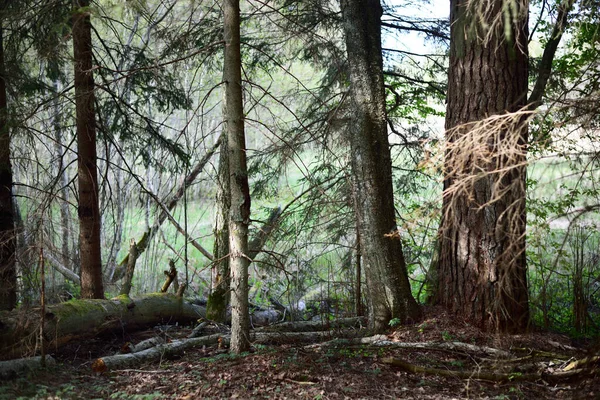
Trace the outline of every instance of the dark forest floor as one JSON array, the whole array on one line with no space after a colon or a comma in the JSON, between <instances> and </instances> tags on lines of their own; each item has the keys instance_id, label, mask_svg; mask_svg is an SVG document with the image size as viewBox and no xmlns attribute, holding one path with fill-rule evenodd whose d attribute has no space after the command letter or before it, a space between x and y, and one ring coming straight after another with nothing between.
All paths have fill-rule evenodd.
<instances>
[{"instance_id":1,"label":"dark forest floor","mask_svg":"<svg viewBox=\"0 0 600 400\"><path fill-rule=\"evenodd\" d=\"M487 360L459 352L391 348L368 345L339 345L328 347L299 345L259 346L247 355L232 356L216 346L195 349L176 359L164 359L159 362L140 365L135 369L119 370L98 375L91 372L91 363L95 358L116 353L123 343L123 338L105 337L71 345L54 355L59 365L52 370L9 381L0 382L0 399L34 398L39 399L197 399L212 398L333 399L572 399L600 399L600 372L596 369L582 378L551 385L543 381L494 383L486 380L450 378L404 372L380 361L385 357L397 357L418 365L441 369L472 371L490 365ZM513 351L517 348L549 352L579 359L586 355L586 349L577 346L566 336L540 332L515 336L492 336L454 319L437 309L428 309L424 320L418 324L390 332L389 339L405 342L425 342L458 341ZM137 332L129 341L137 341L153 336L155 331ZM181 329L173 335L185 336L190 330ZM587 349L594 348L594 343L586 343Z\"/></svg>"}]
</instances>

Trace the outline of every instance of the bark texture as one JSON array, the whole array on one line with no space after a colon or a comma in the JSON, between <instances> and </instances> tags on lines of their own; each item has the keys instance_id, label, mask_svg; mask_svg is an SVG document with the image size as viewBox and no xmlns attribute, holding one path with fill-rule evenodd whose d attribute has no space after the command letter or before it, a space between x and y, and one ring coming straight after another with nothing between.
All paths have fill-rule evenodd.
<instances>
[{"instance_id":1,"label":"bark texture","mask_svg":"<svg viewBox=\"0 0 600 400\"><path fill-rule=\"evenodd\" d=\"M385 236L396 231L390 151L387 130L381 44L381 22L382 8L378 0L342 0L341 5L345 31L351 89L353 120L349 130L352 170L357 199L357 216L361 245L362 260L367 288L368 316L370 328L380 331L387 328L390 319L397 318L404 322L419 318L420 310L411 293L401 243L397 235Z\"/></svg>"},{"instance_id":2,"label":"bark texture","mask_svg":"<svg viewBox=\"0 0 600 400\"><path fill-rule=\"evenodd\" d=\"M54 133L54 145L55 157L57 161L57 183L61 186L59 191L60 197L58 200L60 205L61 235L61 252L60 257L62 264L65 268L72 268L71 249L70 251L71 239L71 221L69 209L69 180L67 174L65 159L63 140L63 130L61 116L62 117L58 94L62 90L59 81L55 81L53 85L56 96L52 103L53 117L52 126Z\"/></svg>"},{"instance_id":3,"label":"bark texture","mask_svg":"<svg viewBox=\"0 0 600 400\"><path fill-rule=\"evenodd\" d=\"M214 235L214 263L211 269L212 274L211 289L211 293L208 299L207 308L207 318L214 321L225 323L227 316L227 309L230 299L230 277L229 254L229 234L228 219L231 203L230 199L229 164L227 138L222 141L218 167L216 209Z\"/></svg>"},{"instance_id":4,"label":"bark texture","mask_svg":"<svg viewBox=\"0 0 600 400\"><path fill-rule=\"evenodd\" d=\"M232 313L231 352L240 353L249 349L249 324L248 287L248 267L250 259L248 255L248 228L250 220L250 198L247 171L241 74L240 31L240 15L239 0L227 0L223 1L225 47L223 80L225 85L224 124L228 145L229 173L231 196L231 203L228 222L231 277L231 301Z\"/></svg>"},{"instance_id":5,"label":"bark texture","mask_svg":"<svg viewBox=\"0 0 600 400\"><path fill-rule=\"evenodd\" d=\"M73 0L74 11L73 16L74 79L76 101L76 122L78 153L78 176L79 194L78 211L80 230L79 244L81 267L81 298L104 298L101 256L100 231L101 220L99 211L97 165L96 134L94 100L94 83L92 69L92 48L89 0Z\"/></svg>"},{"instance_id":6,"label":"bark texture","mask_svg":"<svg viewBox=\"0 0 600 400\"><path fill-rule=\"evenodd\" d=\"M527 1L516 2L511 18L504 18L503 0L483 1L451 0L451 41L446 123L448 148L445 163L443 218L440 234L441 249L437 272L438 289L437 300L453 312L487 330L512 332L525 330L528 322L528 298L525 259L525 162L527 131L525 118L511 118L506 114L522 109L526 103L528 73L527 34L528 8ZM468 143L479 143L474 152Z\"/></svg>"},{"instance_id":7,"label":"bark texture","mask_svg":"<svg viewBox=\"0 0 600 400\"><path fill-rule=\"evenodd\" d=\"M100 299L88 299L74 300L45 307L44 337L47 349L53 350L74 340L81 340L101 334L115 331L120 333L163 323L181 323L194 322L205 316L205 308L186 303L182 298L174 295L153 293L133 299L123 296L108 300ZM0 312L0 359L36 354L39 350L40 308L7 312Z\"/></svg>"},{"instance_id":8,"label":"bark texture","mask_svg":"<svg viewBox=\"0 0 600 400\"><path fill-rule=\"evenodd\" d=\"M33 371L44 368L43 362L44 362L46 366L54 366L57 362L50 356L46 356L42 362L42 356L38 356L34 357L5 361L0 361L0 380L5 379L14 379L20 376L25 376Z\"/></svg>"},{"instance_id":9,"label":"bark texture","mask_svg":"<svg viewBox=\"0 0 600 400\"><path fill-rule=\"evenodd\" d=\"M129 296L131 291L133 278L135 270L136 263L138 256L138 251L137 244L132 240L130 245L128 262L124 281L120 291L120 295Z\"/></svg>"},{"instance_id":10,"label":"bark texture","mask_svg":"<svg viewBox=\"0 0 600 400\"><path fill-rule=\"evenodd\" d=\"M3 44L3 31L0 19L0 310L10 310L16 307L17 299L17 278L15 258L16 242L14 219L14 211L12 193L12 170L10 158L10 132L8 124L7 96Z\"/></svg>"}]
</instances>

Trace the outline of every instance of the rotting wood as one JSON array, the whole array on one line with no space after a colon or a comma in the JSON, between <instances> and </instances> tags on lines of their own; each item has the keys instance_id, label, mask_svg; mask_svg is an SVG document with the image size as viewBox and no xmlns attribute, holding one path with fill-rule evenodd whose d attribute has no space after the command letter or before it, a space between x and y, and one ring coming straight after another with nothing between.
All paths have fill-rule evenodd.
<instances>
[{"instance_id":1,"label":"rotting wood","mask_svg":"<svg viewBox=\"0 0 600 400\"><path fill-rule=\"evenodd\" d=\"M132 238L131 242L128 256L129 256L126 269L125 278L124 282L121 289L120 294L121 295L129 296L132 286L132 282L135 269L136 263L138 256L138 247L135 241Z\"/></svg>"},{"instance_id":2,"label":"rotting wood","mask_svg":"<svg viewBox=\"0 0 600 400\"><path fill-rule=\"evenodd\" d=\"M596 356L590 356L570 362L564 369L563 367L563 371L569 371L577 369L586 366L586 367L593 364L598 363L600 360L600 356L598 355Z\"/></svg>"},{"instance_id":3,"label":"rotting wood","mask_svg":"<svg viewBox=\"0 0 600 400\"><path fill-rule=\"evenodd\" d=\"M389 346L401 348L424 349L431 350L440 350L459 351L471 353L484 354L499 358L510 358L512 357L511 353L503 350L485 346L479 346L461 342L418 342L414 343L400 342L395 342L387 340L373 341L373 345L385 346Z\"/></svg>"},{"instance_id":4,"label":"rotting wood","mask_svg":"<svg viewBox=\"0 0 600 400\"><path fill-rule=\"evenodd\" d=\"M288 332L303 332L324 331L332 329L347 328L361 328L366 326L366 318L362 317L352 317L348 318L342 318L330 321L307 321L285 322L280 323L263 327L256 331L275 332L283 331Z\"/></svg>"},{"instance_id":5,"label":"rotting wood","mask_svg":"<svg viewBox=\"0 0 600 400\"><path fill-rule=\"evenodd\" d=\"M144 362L154 361L163 358L167 358L179 355L189 349L200 346L216 344L223 335L216 334L203 337L188 339L175 340L169 343L162 344L137 352L104 357L96 359L92 364L92 371L99 373L105 372L111 370L127 368L133 366L138 365ZM227 337L222 340L230 340Z\"/></svg>"},{"instance_id":6,"label":"rotting wood","mask_svg":"<svg viewBox=\"0 0 600 400\"><path fill-rule=\"evenodd\" d=\"M176 292L176 294L178 297L182 297L188 285L186 283L182 283L178 288Z\"/></svg>"},{"instance_id":7,"label":"rotting wood","mask_svg":"<svg viewBox=\"0 0 600 400\"><path fill-rule=\"evenodd\" d=\"M389 357L381 359L381 363L392 365L398 367L404 371L417 374L420 373L424 374L465 379L473 379L486 380L496 382L513 382L520 381L534 382L540 380L553 383L567 380L592 372L588 369L576 369L569 371L562 371L547 373L522 373L518 372L502 373L480 369L469 371L456 371L445 369L430 368L419 366L397 358Z\"/></svg>"},{"instance_id":8,"label":"rotting wood","mask_svg":"<svg viewBox=\"0 0 600 400\"><path fill-rule=\"evenodd\" d=\"M92 364L92 370L97 373L101 373L111 370L127 368L146 362L155 361L159 359L173 357L182 354L187 350L197 347L218 344L219 348L229 345L230 341L230 335L216 334L207 336L174 340L169 343L160 344L156 346L137 352L125 354L120 354L98 358ZM293 332L289 333L277 332L262 332L258 333L250 332L250 341L254 344L273 344L277 345L284 344L297 344L317 341L330 338L333 333L329 332ZM339 332L335 332L335 336L340 337L356 335L356 331L343 331Z\"/></svg>"},{"instance_id":9,"label":"rotting wood","mask_svg":"<svg viewBox=\"0 0 600 400\"><path fill-rule=\"evenodd\" d=\"M122 354L137 353L150 348L166 343L166 339L161 336L156 336L151 338L144 340L135 345L130 342L126 342L121 348L120 353Z\"/></svg>"},{"instance_id":10,"label":"rotting wood","mask_svg":"<svg viewBox=\"0 0 600 400\"><path fill-rule=\"evenodd\" d=\"M16 377L21 376L25 373L43 368L41 356L35 356L37 357L23 358L5 361L0 361L0 379L12 379ZM55 359L47 355L45 358L45 366L51 366L56 364Z\"/></svg>"},{"instance_id":11,"label":"rotting wood","mask_svg":"<svg viewBox=\"0 0 600 400\"><path fill-rule=\"evenodd\" d=\"M495 357L508 359L512 357L511 353L503 350L485 346L479 346L461 342L401 342L391 341L386 335L373 335L375 336L357 338L349 340L345 340L344 343L353 344L370 344L370 345L386 347L385 346L409 349L437 350L452 351L458 351L471 353L484 354ZM333 341L320 344L321 347L332 346L342 343L339 341Z\"/></svg>"},{"instance_id":12,"label":"rotting wood","mask_svg":"<svg viewBox=\"0 0 600 400\"><path fill-rule=\"evenodd\" d=\"M171 259L169 262L170 267L169 271L164 271L166 278L165 282L162 287L161 290L162 293L166 293L171 284L175 279L177 276L177 271L175 266L175 262Z\"/></svg>"},{"instance_id":13,"label":"rotting wood","mask_svg":"<svg viewBox=\"0 0 600 400\"><path fill-rule=\"evenodd\" d=\"M113 331L129 331L155 325L164 321L184 323L194 322L205 316L205 308L187 303L182 298L172 294L153 293L131 299L123 295L110 300L102 299L73 300L46 307L46 320L44 330L48 350L55 349L71 341L80 340ZM0 312L0 358L10 358L34 355L39 348L38 333L40 328L39 307L27 310L8 312Z\"/></svg>"}]
</instances>

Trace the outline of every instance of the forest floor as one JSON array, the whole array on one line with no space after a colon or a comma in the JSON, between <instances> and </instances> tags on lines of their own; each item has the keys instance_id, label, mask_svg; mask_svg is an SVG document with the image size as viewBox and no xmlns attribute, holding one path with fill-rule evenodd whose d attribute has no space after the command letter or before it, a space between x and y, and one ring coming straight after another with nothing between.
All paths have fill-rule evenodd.
<instances>
[{"instance_id":1,"label":"forest floor","mask_svg":"<svg viewBox=\"0 0 600 400\"><path fill-rule=\"evenodd\" d=\"M331 399L543 399L600 398L600 374L597 369L574 380L551 384L542 379L524 382L508 381L501 383L484 380L409 373L381 361L387 357L395 357L423 367L460 371L475 371L490 367L490 360L460 351L411 349L363 344L258 346L248 354L233 356L215 346L195 349L178 358L140 365L134 369L124 369L96 375L91 370L91 363L95 358L116 353L123 343L123 337L103 337L68 346L54 356L58 363L53 369L11 381L0 382L0 399L197 399L212 398ZM405 342L461 342L519 352L527 362L536 361L535 357L564 356L564 364L571 358L580 358L586 356L586 349L575 344L566 336L539 332L515 336L492 336L455 319L436 308L428 308L421 323L391 331L387 340ZM137 332L126 340L137 341L153 336L155 331ZM174 336L185 336L190 330L181 328ZM587 350L594 348L594 343L586 343Z\"/></svg>"}]
</instances>

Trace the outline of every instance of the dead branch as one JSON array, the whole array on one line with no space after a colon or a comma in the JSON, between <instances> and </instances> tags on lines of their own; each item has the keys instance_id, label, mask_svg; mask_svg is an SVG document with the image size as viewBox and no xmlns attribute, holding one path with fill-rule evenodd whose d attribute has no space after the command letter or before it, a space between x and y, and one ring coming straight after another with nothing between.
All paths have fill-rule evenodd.
<instances>
[{"instance_id":1,"label":"dead branch","mask_svg":"<svg viewBox=\"0 0 600 400\"><path fill-rule=\"evenodd\" d=\"M97 373L101 373L111 370L127 368L143 363L171 357L181 354L186 350L197 347L218 344L220 346L229 345L230 335L214 334L207 336L176 340L169 343L159 344L153 347L136 352L103 357L95 360L92 365L92 370ZM251 340L253 344L293 344L311 342L322 340L331 337L332 333L328 332L298 332L286 333L276 332L272 333L263 332L259 333L251 333ZM355 331L347 331L345 332L336 332L335 335L339 337L350 336L354 335Z\"/></svg>"},{"instance_id":2,"label":"dead branch","mask_svg":"<svg viewBox=\"0 0 600 400\"><path fill-rule=\"evenodd\" d=\"M122 369L137 365L146 362L155 361L162 358L172 357L183 353L184 351L195 347L216 344L223 335L217 334L203 337L180 340L175 340L169 343L159 345L137 352L104 357L96 359L92 364L92 370L97 373L105 372L109 370ZM223 340L229 341L229 337L225 337Z\"/></svg>"},{"instance_id":3,"label":"dead branch","mask_svg":"<svg viewBox=\"0 0 600 400\"><path fill-rule=\"evenodd\" d=\"M496 382L521 381L534 382L539 380L543 380L549 382L558 382L571 379L578 376L590 373L590 369L576 369L569 371L563 371L548 373L528 373L524 374L519 372L505 373L498 373L491 371L482 370L468 371L454 371L450 370L424 367L413 364L397 358L389 357L381 360L385 364L389 364L398 367L406 372L457 378L462 379L475 379L486 380Z\"/></svg>"},{"instance_id":4,"label":"dead branch","mask_svg":"<svg viewBox=\"0 0 600 400\"><path fill-rule=\"evenodd\" d=\"M162 293L166 293L172 282L176 279L177 275L177 271L175 266L175 262L171 259L169 262L170 267L169 271L164 271L166 278L165 282L162 287L161 290Z\"/></svg>"},{"instance_id":5,"label":"dead branch","mask_svg":"<svg viewBox=\"0 0 600 400\"><path fill-rule=\"evenodd\" d=\"M131 241L128 257L128 259L125 276L125 280L123 284L121 289L120 294L121 295L129 296L131 290L133 277L136 263L138 256L138 249L137 245L133 239Z\"/></svg>"},{"instance_id":6,"label":"dead branch","mask_svg":"<svg viewBox=\"0 0 600 400\"><path fill-rule=\"evenodd\" d=\"M166 343L166 339L161 336L157 336L150 338L140 342L138 344L134 345L130 342L125 343L121 348L120 353L123 354L133 353L137 353L150 348Z\"/></svg>"},{"instance_id":7,"label":"dead branch","mask_svg":"<svg viewBox=\"0 0 600 400\"><path fill-rule=\"evenodd\" d=\"M356 338L342 342L352 344L366 344L385 347L385 346L409 349L440 350L449 351L458 351L472 353L483 354L495 357L508 359L512 358L511 353L503 350L485 346L479 346L461 342L399 342L391 341L384 335L376 335L369 337ZM321 347L340 344L339 340L320 344Z\"/></svg>"},{"instance_id":8,"label":"dead branch","mask_svg":"<svg viewBox=\"0 0 600 400\"><path fill-rule=\"evenodd\" d=\"M570 371L586 366L595 364L599 362L600 360L600 356L591 356L581 359L573 361L566 366L563 370L564 371Z\"/></svg>"},{"instance_id":9,"label":"dead branch","mask_svg":"<svg viewBox=\"0 0 600 400\"><path fill-rule=\"evenodd\" d=\"M157 220L151 228L143 234L142 238L137 241L137 256L141 255L145 250L147 246L157 233L159 228L168 218L172 221L174 220L169 212L174 209L178 202L183 196L186 189L191 186L194 181L214 154L222 142L221 135L214 144L201 159L185 178L181 185L177 189L175 194L165 206L154 195L154 198L163 208ZM111 278L111 282L116 282L124 276L127 265L129 261L129 253L117 266ZM199 245L199 251L204 250L203 254L212 260L212 256ZM191 243L196 246L196 241L188 237Z\"/></svg>"}]
</instances>

